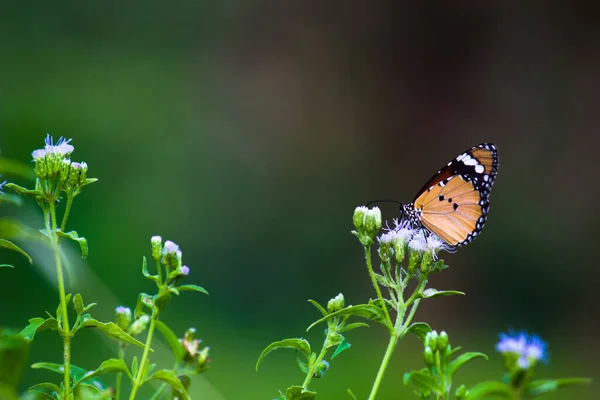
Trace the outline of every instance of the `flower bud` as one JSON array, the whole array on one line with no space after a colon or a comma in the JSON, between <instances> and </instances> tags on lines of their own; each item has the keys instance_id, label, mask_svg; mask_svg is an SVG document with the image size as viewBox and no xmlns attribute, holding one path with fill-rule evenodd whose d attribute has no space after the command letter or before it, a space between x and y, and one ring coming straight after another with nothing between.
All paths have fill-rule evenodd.
<instances>
[{"instance_id":1,"label":"flower bud","mask_svg":"<svg viewBox=\"0 0 600 400\"><path fill-rule=\"evenodd\" d=\"M429 367L433 367L431 366L435 365L435 358L433 350L428 346L424 348L424 358L425 364Z\"/></svg>"},{"instance_id":2,"label":"flower bud","mask_svg":"<svg viewBox=\"0 0 600 400\"><path fill-rule=\"evenodd\" d=\"M431 264L433 260L433 254L430 250L426 250L423 254L423 255L420 268L421 272L425 273L425 274L429 272Z\"/></svg>"},{"instance_id":3,"label":"flower bud","mask_svg":"<svg viewBox=\"0 0 600 400\"><path fill-rule=\"evenodd\" d=\"M364 230L372 239L376 236L382 225L382 221L381 212L378 207L374 207L367 212L364 219Z\"/></svg>"},{"instance_id":4,"label":"flower bud","mask_svg":"<svg viewBox=\"0 0 600 400\"><path fill-rule=\"evenodd\" d=\"M368 208L364 206L360 206L355 209L353 216L353 222L355 227L357 231L361 231L363 227L366 213L368 212Z\"/></svg>"},{"instance_id":5,"label":"flower bud","mask_svg":"<svg viewBox=\"0 0 600 400\"><path fill-rule=\"evenodd\" d=\"M392 248L393 234L388 232L382 235L379 239L379 247L378 251L380 259L383 263L387 263L390 261L392 254Z\"/></svg>"},{"instance_id":6,"label":"flower bud","mask_svg":"<svg viewBox=\"0 0 600 400\"><path fill-rule=\"evenodd\" d=\"M35 166L34 171L37 177L41 180L45 180L48 176L48 172L46 160L44 157L39 158L35 158L34 154ZM41 152L46 152L43 150L37 150L33 152L35 153L36 151Z\"/></svg>"},{"instance_id":7,"label":"flower bud","mask_svg":"<svg viewBox=\"0 0 600 400\"><path fill-rule=\"evenodd\" d=\"M409 252L409 259L407 269L408 273L412 275L415 272L416 268L421 256L419 252L411 249Z\"/></svg>"},{"instance_id":8,"label":"flower bud","mask_svg":"<svg viewBox=\"0 0 600 400\"><path fill-rule=\"evenodd\" d=\"M443 331L439 334L438 338L437 343L438 350L443 353L446 349L448 347L449 341L448 334L444 331Z\"/></svg>"},{"instance_id":9,"label":"flower bud","mask_svg":"<svg viewBox=\"0 0 600 400\"><path fill-rule=\"evenodd\" d=\"M435 351L439 348L438 345L438 338L439 336L436 330L429 332L429 337L427 345L429 347L434 351Z\"/></svg>"},{"instance_id":10,"label":"flower bud","mask_svg":"<svg viewBox=\"0 0 600 400\"><path fill-rule=\"evenodd\" d=\"M60 170L60 180L64 188L69 182L69 175L71 168L71 162L70 160L66 158L62 160Z\"/></svg>"},{"instance_id":11,"label":"flower bud","mask_svg":"<svg viewBox=\"0 0 600 400\"><path fill-rule=\"evenodd\" d=\"M132 320L132 313L130 308L122 306L116 307L116 323L123 331L127 332L131 324Z\"/></svg>"},{"instance_id":12,"label":"flower bud","mask_svg":"<svg viewBox=\"0 0 600 400\"><path fill-rule=\"evenodd\" d=\"M87 178L87 176L88 166L86 162L81 162L80 164L79 162L80 169L79 180L79 184L84 184Z\"/></svg>"},{"instance_id":13,"label":"flower bud","mask_svg":"<svg viewBox=\"0 0 600 400\"><path fill-rule=\"evenodd\" d=\"M150 320L150 318L146 315L142 315L136 320L131 325L128 332L130 335L134 337L142 333L147 327Z\"/></svg>"},{"instance_id":14,"label":"flower bud","mask_svg":"<svg viewBox=\"0 0 600 400\"><path fill-rule=\"evenodd\" d=\"M325 360L320 361L315 367L313 375L313 378L320 378L324 376L324 375L327 371L329 367L329 363Z\"/></svg>"},{"instance_id":15,"label":"flower bud","mask_svg":"<svg viewBox=\"0 0 600 400\"><path fill-rule=\"evenodd\" d=\"M164 245L163 252L163 264L167 265L171 271L179 269L181 266L182 253L181 252L178 245L171 241L166 241Z\"/></svg>"},{"instance_id":16,"label":"flower bud","mask_svg":"<svg viewBox=\"0 0 600 400\"><path fill-rule=\"evenodd\" d=\"M160 260L162 252L162 240L161 236L153 236L151 239L152 258L158 261Z\"/></svg>"},{"instance_id":17,"label":"flower bud","mask_svg":"<svg viewBox=\"0 0 600 400\"><path fill-rule=\"evenodd\" d=\"M327 309L329 313L332 313L343 309L345 305L345 301L344 297L342 293L341 293L334 297L334 298L330 299L327 305Z\"/></svg>"}]
</instances>

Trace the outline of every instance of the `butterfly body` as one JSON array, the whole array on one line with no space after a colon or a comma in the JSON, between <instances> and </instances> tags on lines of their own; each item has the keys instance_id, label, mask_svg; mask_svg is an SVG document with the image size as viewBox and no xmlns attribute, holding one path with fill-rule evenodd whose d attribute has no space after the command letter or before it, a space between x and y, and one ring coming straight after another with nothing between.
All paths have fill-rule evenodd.
<instances>
[{"instance_id":1,"label":"butterfly body","mask_svg":"<svg viewBox=\"0 0 600 400\"><path fill-rule=\"evenodd\" d=\"M417 194L412 202L401 206L401 211L414 226L422 226L442 239L449 245L458 247L466 245L479 235L486 221L489 205L489 195L497 173L499 161L496 145L489 143L482 143L463 152L436 173L423 187Z\"/></svg>"}]
</instances>

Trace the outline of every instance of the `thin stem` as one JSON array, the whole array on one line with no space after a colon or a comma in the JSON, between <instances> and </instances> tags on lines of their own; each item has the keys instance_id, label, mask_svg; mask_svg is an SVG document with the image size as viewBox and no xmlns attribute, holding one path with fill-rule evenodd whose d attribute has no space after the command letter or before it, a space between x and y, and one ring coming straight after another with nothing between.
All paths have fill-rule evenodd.
<instances>
[{"instance_id":1,"label":"thin stem","mask_svg":"<svg viewBox=\"0 0 600 400\"><path fill-rule=\"evenodd\" d=\"M391 331L393 330L393 324L390 317L379 286L376 279L375 274L373 270L371 259L371 249L369 245L364 246L365 252L365 256L370 277L371 277L372 283L376 291L382 307L385 316L387 328Z\"/></svg>"},{"instance_id":2,"label":"thin stem","mask_svg":"<svg viewBox=\"0 0 600 400\"><path fill-rule=\"evenodd\" d=\"M398 337L395 332L391 336L377 375L371 390L368 400L374 400L375 398L387 367L398 341Z\"/></svg>"},{"instance_id":3,"label":"thin stem","mask_svg":"<svg viewBox=\"0 0 600 400\"><path fill-rule=\"evenodd\" d=\"M159 389L154 393L150 399L151 400L157 400L160 396L164 390L168 385L165 383L163 383Z\"/></svg>"},{"instance_id":4,"label":"thin stem","mask_svg":"<svg viewBox=\"0 0 600 400\"><path fill-rule=\"evenodd\" d=\"M156 266L158 278L158 286L161 287L162 287L163 282L162 281L162 270L160 260L159 258L157 261L156 259Z\"/></svg>"},{"instance_id":5,"label":"thin stem","mask_svg":"<svg viewBox=\"0 0 600 400\"><path fill-rule=\"evenodd\" d=\"M122 373L123 372L118 372L116 377L115 392L115 400L120 400L122 374ZM125 354L125 349L126 345L124 343L120 343L119 350L119 358L120 360L124 360Z\"/></svg>"},{"instance_id":6,"label":"thin stem","mask_svg":"<svg viewBox=\"0 0 600 400\"><path fill-rule=\"evenodd\" d=\"M302 386L305 389L307 389L314 375L316 366L319 365L325 356L327 352L327 346L328 338L327 336L323 345L320 353L314 363L312 363L307 374Z\"/></svg>"},{"instance_id":7,"label":"thin stem","mask_svg":"<svg viewBox=\"0 0 600 400\"><path fill-rule=\"evenodd\" d=\"M49 201L51 230L47 218L45 218L46 222L46 230L50 239L52 250L54 254L59 292L61 306L63 335L64 343L63 349L64 365L64 390L63 399L70 400L70 377L71 335L68 317L63 270L58 242L56 212L54 202Z\"/></svg>"},{"instance_id":8,"label":"thin stem","mask_svg":"<svg viewBox=\"0 0 600 400\"><path fill-rule=\"evenodd\" d=\"M70 189L67 193L67 201L66 206L61 225L61 231L64 232L66 227L66 225L70 212L73 201L73 194L71 190Z\"/></svg>"},{"instance_id":9,"label":"thin stem","mask_svg":"<svg viewBox=\"0 0 600 400\"><path fill-rule=\"evenodd\" d=\"M134 380L132 389L131 394L129 399L132 400L135 398L137 391L143 382L145 370L145 365L149 362L148 358L154 331L155 327L155 323L158 318L158 312L155 307L153 310L152 317L150 321L150 325L148 329L148 333L145 345L143 354L138 371Z\"/></svg>"}]
</instances>

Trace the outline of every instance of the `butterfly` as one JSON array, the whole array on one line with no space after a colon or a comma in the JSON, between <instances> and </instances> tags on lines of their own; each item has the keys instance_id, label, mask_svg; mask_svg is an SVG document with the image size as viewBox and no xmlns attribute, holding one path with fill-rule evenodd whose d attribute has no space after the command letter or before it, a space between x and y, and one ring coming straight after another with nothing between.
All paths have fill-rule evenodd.
<instances>
[{"instance_id":1,"label":"butterfly","mask_svg":"<svg viewBox=\"0 0 600 400\"><path fill-rule=\"evenodd\" d=\"M479 235L485 224L489 207L489 197L491 189L497 174L499 161L497 147L491 143L482 143L463 152L438 171L423 187L417 194L412 202L407 204L401 204L401 213L415 226L425 228L451 246L456 247L467 245Z\"/></svg>"}]
</instances>

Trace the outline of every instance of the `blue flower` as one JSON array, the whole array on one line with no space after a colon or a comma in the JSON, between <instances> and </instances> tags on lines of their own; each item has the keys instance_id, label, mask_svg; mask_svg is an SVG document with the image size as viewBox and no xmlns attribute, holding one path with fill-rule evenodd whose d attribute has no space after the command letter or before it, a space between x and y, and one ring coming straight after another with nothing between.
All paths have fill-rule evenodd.
<instances>
[{"instance_id":1,"label":"blue flower","mask_svg":"<svg viewBox=\"0 0 600 400\"><path fill-rule=\"evenodd\" d=\"M533 364L538 361L546 361L547 357L547 344L538 336L533 334L529 335L526 332L507 334L500 334L500 340L495 347L497 351L504 354L512 354L518 357L517 363L520 368L527 369Z\"/></svg>"}]
</instances>

